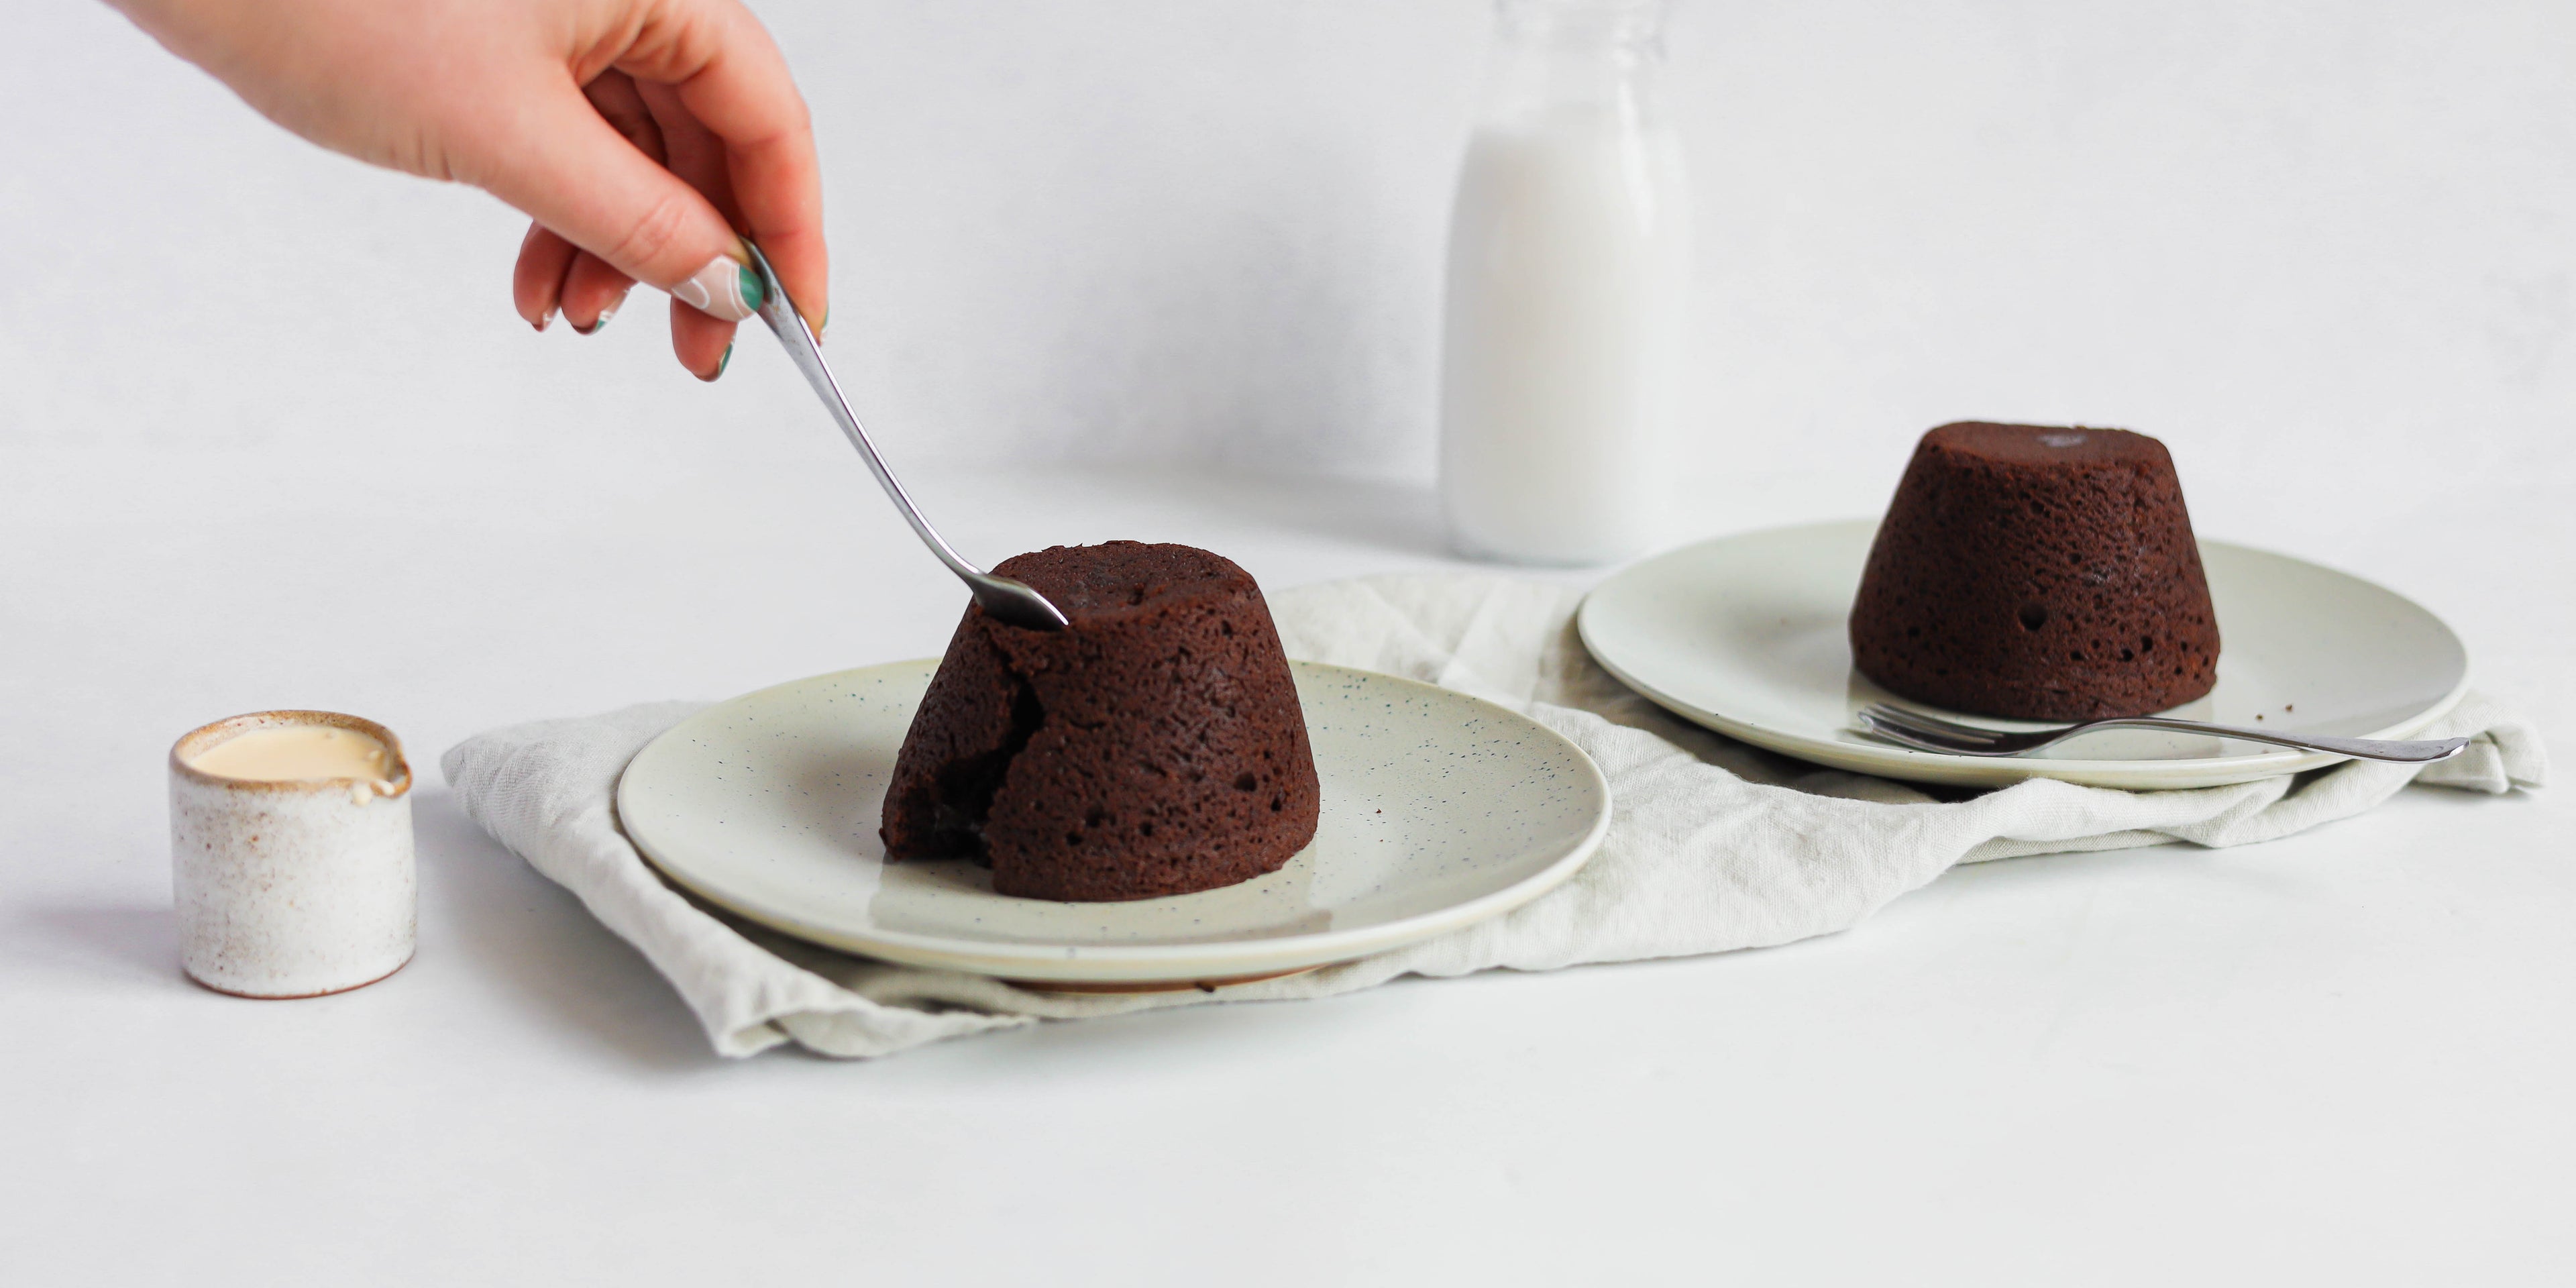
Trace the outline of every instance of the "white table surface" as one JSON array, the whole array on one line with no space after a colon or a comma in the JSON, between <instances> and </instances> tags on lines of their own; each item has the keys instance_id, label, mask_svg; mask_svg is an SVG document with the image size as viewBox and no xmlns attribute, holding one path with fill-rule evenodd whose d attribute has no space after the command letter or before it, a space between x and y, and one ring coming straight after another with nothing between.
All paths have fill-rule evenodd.
<instances>
[{"instance_id":1,"label":"white table surface","mask_svg":"<svg viewBox=\"0 0 2576 1288\"><path fill-rule=\"evenodd\" d=\"M0 895L0 1257L32 1272L11 1282L736 1282L755 1274L843 1273L879 1282L1604 1282L1736 1272L1773 1282L2540 1281L2569 1268L2576 889L2563 792L2492 799L2417 789L2369 817L2243 851L2160 849L1998 863L1952 873L1843 936L1717 958L1396 985L1330 1002L1198 1008L967 1040L866 1064L785 1054L721 1061L646 963L463 819L427 762L478 727L936 652L960 603L818 424L778 461L700 472L600 468L597 488L541 505L464 463L387 473L359 453L292 468L243 452L119 460L110 479L56 452L4 516L7 878ZM394 725L419 763L420 955L387 983L322 1001L242 1002L188 985L174 968L160 753L179 731L233 710L299 703L361 711ZM1271 584L1440 562L1428 492L1399 486L1070 470L923 474L921 489L974 552L1130 534L1226 549ZM2527 702L2564 711L2565 589L2576 577L2565 542L2500 562L2400 550L2351 563L2452 612L2488 670L2538 680ZM1786 480L1741 499L1745 525L1823 512L1847 482ZM2446 542L2475 551L2531 516L2469 513ZM2499 562L2558 592L2547 604L2478 569ZM358 552L313 543L316 530L365 536Z\"/></svg>"},{"instance_id":2,"label":"white table surface","mask_svg":"<svg viewBox=\"0 0 2576 1288\"><path fill-rule=\"evenodd\" d=\"M2412 791L2373 815L2260 847L2047 857L1959 870L1834 938L1717 958L1399 985L1317 1004L1205 1007L963 1041L875 1063L718 1058L646 964L462 818L429 766L477 729L938 652L960 605L762 341L711 389L671 371L648 299L597 339L530 335L504 308L518 221L477 195L370 172L286 138L94 4L10 15L0 101L22 123L0 168L0 1275L0 1284L932 1283L2564 1283L2576 1278L2576 849L2565 789L2498 799ZM2576 751L2576 167L2576 9L2559 0L2313 4L1686 3L1671 75L1700 196L1706 385L1679 487L1692 536L1876 511L1921 429L1957 415L2132 425L2173 444L2201 532L2342 566L2418 598L2461 630L2483 682ZM951 536L977 556L1111 536L1183 540L1229 553L1270 584L1444 563L1428 491L1441 226L1489 15L1481 0L1065 0L1047 5L761 0L817 112L836 258L835 359ZM335 707L387 721L419 764L420 956L383 985L316 1002L247 1003L187 985L173 959L162 754L179 732L230 712Z\"/></svg>"}]
</instances>

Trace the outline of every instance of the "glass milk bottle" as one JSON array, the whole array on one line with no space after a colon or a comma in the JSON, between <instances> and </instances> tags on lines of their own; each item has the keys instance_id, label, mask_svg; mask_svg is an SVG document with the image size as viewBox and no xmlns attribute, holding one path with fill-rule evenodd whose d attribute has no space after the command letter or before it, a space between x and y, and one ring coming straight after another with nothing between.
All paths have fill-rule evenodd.
<instances>
[{"instance_id":1,"label":"glass milk bottle","mask_svg":"<svg viewBox=\"0 0 2576 1288\"><path fill-rule=\"evenodd\" d=\"M1663 0L1498 0L1498 35L1483 111L1463 165L1452 218L1446 305L1439 489L1453 544L1464 554L1530 564L1591 565L1643 552L1660 534L1690 277L1689 213L1683 161L1659 94Z\"/></svg>"}]
</instances>

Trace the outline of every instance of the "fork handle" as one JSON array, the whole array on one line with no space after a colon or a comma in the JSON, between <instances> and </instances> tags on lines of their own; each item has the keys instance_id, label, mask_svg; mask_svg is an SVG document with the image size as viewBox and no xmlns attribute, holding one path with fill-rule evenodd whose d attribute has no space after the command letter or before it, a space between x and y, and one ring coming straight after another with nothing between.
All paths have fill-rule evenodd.
<instances>
[{"instance_id":1,"label":"fork handle","mask_svg":"<svg viewBox=\"0 0 2576 1288\"><path fill-rule=\"evenodd\" d=\"M2108 728L2146 728L2225 737L2365 759L2410 763L2420 763L2443 760L2456 753L2471 740L2465 737L2437 740L2401 741L2286 734L2262 729L2153 716L2136 716L2084 722L2083 731Z\"/></svg>"}]
</instances>

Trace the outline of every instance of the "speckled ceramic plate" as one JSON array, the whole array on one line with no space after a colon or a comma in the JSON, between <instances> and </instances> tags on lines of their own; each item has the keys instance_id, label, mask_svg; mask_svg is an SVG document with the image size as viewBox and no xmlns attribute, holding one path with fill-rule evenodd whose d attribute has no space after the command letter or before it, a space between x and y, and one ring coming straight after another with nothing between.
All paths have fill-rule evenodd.
<instances>
[{"instance_id":1,"label":"speckled ceramic plate","mask_svg":"<svg viewBox=\"0 0 2576 1288\"><path fill-rule=\"evenodd\" d=\"M886 863L876 832L885 785L913 712L937 664L923 659L783 683L716 706L663 733L627 767L617 795L622 824L641 851L677 883L718 905L799 938L879 958L1067 987L1130 989L1184 987L1272 976L1385 951L1510 911L1562 883L1592 854L1608 824L1611 794L1599 770L1577 746L1528 718L1464 694L1376 673L1304 662L1293 666L1322 781L1322 812L1315 841L1277 873L1216 891L1122 903L1063 903L995 895L986 870L966 861Z\"/></svg>"},{"instance_id":2,"label":"speckled ceramic plate","mask_svg":"<svg viewBox=\"0 0 2576 1288\"><path fill-rule=\"evenodd\" d=\"M1588 597L1579 614L1581 636L1595 659L1630 687L1687 719L1751 743L1819 764L1912 781L1991 787L2037 776L2126 789L2188 788L2235 783L2323 767L2342 758L2207 737L2124 730L2085 735L2026 756L1992 759L1918 751L1879 742L1853 730L1852 712L1873 701L1937 710L1891 696L1852 669L1845 624L1877 523L1863 520L1760 531L1707 541L1640 562L1606 581ZM2169 714L2194 719L2318 734L2399 739L2413 737L2456 704L2469 684L2469 661L2460 640L2429 610L2367 581L2283 555L2207 540L2200 546L2223 640L2214 692ZM2042 725L1944 712L1952 718L2002 729L2031 729Z\"/></svg>"}]
</instances>

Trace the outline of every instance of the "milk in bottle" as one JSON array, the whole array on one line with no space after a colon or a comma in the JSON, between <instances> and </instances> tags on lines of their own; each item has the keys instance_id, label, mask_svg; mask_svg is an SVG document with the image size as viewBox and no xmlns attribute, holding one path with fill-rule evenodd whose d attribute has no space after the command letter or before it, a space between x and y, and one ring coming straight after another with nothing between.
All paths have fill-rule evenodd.
<instances>
[{"instance_id":1,"label":"milk in bottle","mask_svg":"<svg viewBox=\"0 0 2576 1288\"><path fill-rule=\"evenodd\" d=\"M1588 565L1639 553L1659 535L1690 275L1690 238L1685 177L1678 144L1655 91L1663 0L1499 0L1497 47L1484 111L1462 169L1452 221L1446 302L1440 489L1452 540L1464 554L1533 564Z\"/></svg>"}]
</instances>

